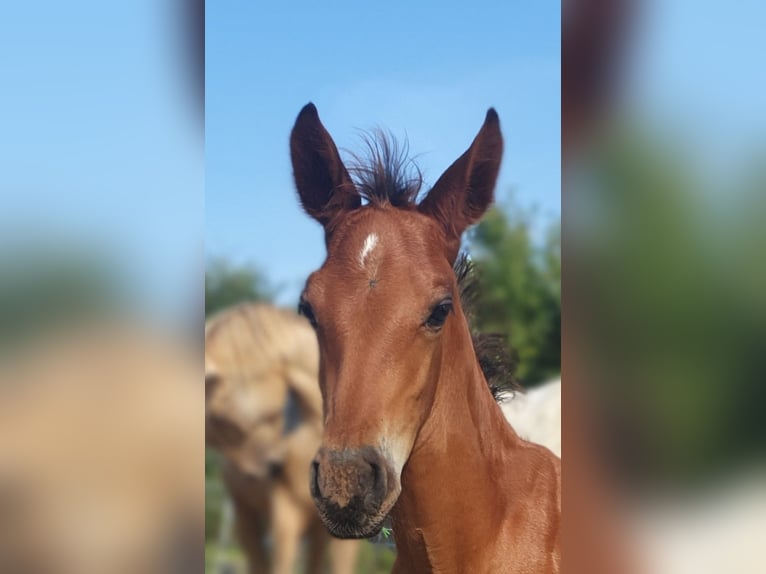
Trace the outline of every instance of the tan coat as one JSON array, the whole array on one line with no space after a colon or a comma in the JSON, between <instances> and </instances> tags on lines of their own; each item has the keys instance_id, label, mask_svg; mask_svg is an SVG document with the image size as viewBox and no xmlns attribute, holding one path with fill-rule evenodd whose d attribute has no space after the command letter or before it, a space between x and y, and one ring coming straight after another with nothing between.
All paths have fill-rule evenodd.
<instances>
[{"instance_id":1,"label":"tan coat","mask_svg":"<svg viewBox=\"0 0 766 574\"><path fill-rule=\"evenodd\" d=\"M224 462L224 481L234 503L239 541L247 555L251 573L292 574L302 538L306 535L309 543L307 571L318 573L328 550L336 574L353 573L359 542L332 539L320 521L309 491L309 466L322 438L321 397L317 383L318 349L313 331L303 319L291 312L260 304L241 304L214 316L206 325L206 442L222 455ZM289 399L299 410L299 426L291 428L287 405ZM270 531L273 537L274 553L267 552L264 541Z\"/></svg>"}]
</instances>

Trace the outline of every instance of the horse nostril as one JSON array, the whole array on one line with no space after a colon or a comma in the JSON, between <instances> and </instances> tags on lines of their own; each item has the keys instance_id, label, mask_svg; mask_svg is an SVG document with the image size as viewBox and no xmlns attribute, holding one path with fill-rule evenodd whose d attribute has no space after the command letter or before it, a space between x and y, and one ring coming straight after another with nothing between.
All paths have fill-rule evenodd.
<instances>
[{"instance_id":1,"label":"horse nostril","mask_svg":"<svg viewBox=\"0 0 766 574\"><path fill-rule=\"evenodd\" d=\"M375 496L380 497L385 496L386 484L386 476L380 464L376 462L371 462L370 466L372 470L372 487L371 489Z\"/></svg>"},{"instance_id":2,"label":"horse nostril","mask_svg":"<svg viewBox=\"0 0 766 574\"><path fill-rule=\"evenodd\" d=\"M319 469L319 465L318 461L314 460L311 465L311 476L310 485L311 495L315 498L321 498L318 480Z\"/></svg>"}]
</instances>

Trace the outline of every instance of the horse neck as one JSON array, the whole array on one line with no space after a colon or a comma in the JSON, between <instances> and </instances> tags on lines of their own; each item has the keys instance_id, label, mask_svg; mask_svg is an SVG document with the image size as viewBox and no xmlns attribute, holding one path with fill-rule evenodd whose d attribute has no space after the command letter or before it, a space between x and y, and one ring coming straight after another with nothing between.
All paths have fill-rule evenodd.
<instances>
[{"instance_id":1,"label":"horse neck","mask_svg":"<svg viewBox=\"0 0 766 574\"><path fill-rule=\"evenodd\" d=\"M507 422L489 390L475 356L467 325L464 321L457 325L449 335L452 339L444 343L440 370L433 406L417 437L410 457L402 472L402 492L392 514L396 539L400 554L407 555L406 562L420 564L418 571L440 570L433 562L449 563L453 569L459 556L466 557L465 547L480 548L497 533L492 532L506 513L508 502L508 473L514 470L507 462L522 442ZM482 517L482 525L467 524L466 519L473 517Z\"/></svg>"}]
</instances>

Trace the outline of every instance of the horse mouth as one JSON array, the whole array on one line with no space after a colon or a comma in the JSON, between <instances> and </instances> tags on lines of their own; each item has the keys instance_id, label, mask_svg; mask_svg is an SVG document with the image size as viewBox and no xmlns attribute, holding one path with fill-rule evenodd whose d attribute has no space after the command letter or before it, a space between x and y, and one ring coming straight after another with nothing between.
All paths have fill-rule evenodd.
<instances>
[{"instance_id":1,"label":"horse mouth","mask_svg":"<svg viewBox=\"0 0 766 574\"><path fill-rule=\"evenodd\" d=\"M333 537L344 539L362 539L373 538L379 534L388 516L388 512L378 512L371 516L366 513L360 512L357 506L353 500L348 506L341 508L334 504L323 505L319 509L319 516Z\"/></svg>"},{"instance_id":2,"label":"horse mouth","mask_svg":"<svg viewBox=\"0 0 766 574\"><path fill-rule=\"evenodd\" d=\"M381 503L375 503L369 495L355 496L344 506L340 506L336 503L326 499L314 498L320 518L330 533L336 538L349 539L364 539L376 537L381 531L399 495L399 489L395 490Z\"/></svg>"},{"instance_id":3,"label":"horse mouth","mask_svg":"<svg viewBox=\"0 0 766 574\"><path fill-rule=\"evenodd\" d=\"M344 539L367 539L376 537L381 532L383 525L385 519L374 524L365 529L340 527L336 529L328 527L328 529L334 537Z\"/></svg>"}]
</instances>

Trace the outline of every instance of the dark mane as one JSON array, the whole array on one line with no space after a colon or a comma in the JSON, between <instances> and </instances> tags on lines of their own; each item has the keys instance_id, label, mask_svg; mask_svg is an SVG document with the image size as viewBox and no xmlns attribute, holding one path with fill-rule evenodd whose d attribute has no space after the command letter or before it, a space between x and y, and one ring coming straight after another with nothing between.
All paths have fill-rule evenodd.
<instances>
[{"instance_id":1,"label":"dark mane","mask_svg":"<svg viewBox=\"0 0 766 574\"><path fill-rule=\"evenodd\" d=\"M360 156L349 151L350 161L346 163L359 193L368 203L380 206L389 204L395 207L408 208L414 207L423 183L422 173L412 158L408 157L408 144L406 140L401 143L389 132L379 129L361 133L366 153Z\"/></svg>"},{"instance_id":2,"label":"dark mane","mask_svg":"<svg viewBox=\"0 0 766 574\"><path fill-rule=\"evenodd\" d=\"M478 361L490 390L495 400L499 401L517 392L521 392L522 388L514 376L517 361L515 355L509 348L503 335L494 333L481 333L474 329L474 310L478 284L474 267L467 255L463 253L458 256L453 268L458 282L460 293L461 304L471 329L473 346Z\"/></svg>"}]
</instances>

